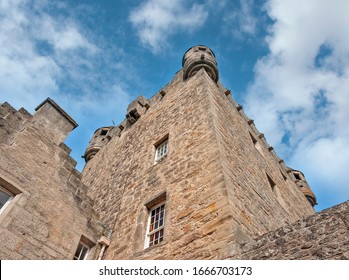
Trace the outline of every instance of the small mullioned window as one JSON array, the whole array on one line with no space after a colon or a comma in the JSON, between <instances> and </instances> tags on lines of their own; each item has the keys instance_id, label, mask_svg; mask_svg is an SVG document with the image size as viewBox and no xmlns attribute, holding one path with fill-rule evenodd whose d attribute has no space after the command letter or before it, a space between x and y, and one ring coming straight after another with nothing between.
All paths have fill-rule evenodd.
<instances>
[{"instance_id":1,"label":"small mullioned window","mask_svg":"<svg viewBox=\"0 0 349 280\"><path fill-rule=\"evenodd\" d=\"M154 245L158 244L163 241L164 237L164 233L165 211L165 203L163 203L157 206L156 206L149 210L149 217L147 233L146 240L146 247L150 247Z\"/></svg>"}]
</instances>

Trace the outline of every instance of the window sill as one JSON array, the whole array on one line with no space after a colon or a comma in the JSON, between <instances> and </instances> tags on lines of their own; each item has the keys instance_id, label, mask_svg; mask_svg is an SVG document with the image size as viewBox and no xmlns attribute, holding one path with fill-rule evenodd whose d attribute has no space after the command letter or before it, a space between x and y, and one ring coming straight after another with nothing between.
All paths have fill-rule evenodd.
<instances>
[{"instance_id":1,"label":"window sill","mask_svg":"<svg viewBox=\"0 0 349 280\"><path fill-rule=\"evenodd\" d=\"M140 253L145 253L157 248L159 248L164 246L168 243L165 241L163 241L158 244L142 249L144 250Z\"/></svg>"},{"instance_id":2,"label":"window sill","mask_svg":"<svg viewBox=\"0 0 349 280\"><path fill-rule=\"evenodd\" d=\"M154 165L158 165L157 164L162 162L167 158L168 154L165 155L161 158L160 159L155 161L154 164Z\"/></svg>"}]
</instances>

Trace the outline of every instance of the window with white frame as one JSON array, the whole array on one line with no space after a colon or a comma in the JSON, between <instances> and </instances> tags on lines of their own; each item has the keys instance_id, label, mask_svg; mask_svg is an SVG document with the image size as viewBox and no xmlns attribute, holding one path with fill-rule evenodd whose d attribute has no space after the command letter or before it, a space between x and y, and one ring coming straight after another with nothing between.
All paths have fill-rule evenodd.
<instances>
[{"instance_id":1,"label":"window with white frame","mask_svg":"<svg viewBox=\"0 0 349 280\"><path fill-rule=\"evenodd\" d=\"M158 244L163 241L164 237L164 233L165 211L165 204L164 202L161 204L159 204L149 210L149 218L147 231L145 247L150 247L154 245Z\"/></svg>"},{"instance_id":2,"label":"window with white frame","mask_svg":"<svg viewBox=\"0 0 349 280\"><path fill-rule=\"evenodd\" d=\"M169 148L168 141L168 137L165 138L165 139L161 141L158 145L155 145L156 149L155 156L155 163L159 162L162 159L168 154Z\"/></svg>"},{"instance_id":3,"label":"window with white frame","mask_svg":"<svg viewBox=\"0 0 349 280\"><path fill-rule=\"evenodd\" d=\"M1 184L0 187L0 214L10 202L13 199L14 195L15 194L13 194L2 186Z\"/></svg>"},{"instance_id":4,"label":"window with white frame","mask_svg":"<svg viewBox=\"0 0 349 280\"><path fill-rule=\"evenodd\" d=\"M77 249L73 259L76 260L85 260L87 256L90 249L90 247L84 243L80 241Z\"/></svg>"}]
</instances>

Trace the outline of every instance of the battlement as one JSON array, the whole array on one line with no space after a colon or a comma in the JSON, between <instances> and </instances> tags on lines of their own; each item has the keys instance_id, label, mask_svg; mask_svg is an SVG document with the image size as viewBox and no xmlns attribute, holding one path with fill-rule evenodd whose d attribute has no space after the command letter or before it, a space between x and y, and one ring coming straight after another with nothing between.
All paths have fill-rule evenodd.
<instances>
[{"instance_id":1,"label":"battlement","mask_svg":"<svg viewBox=\"0 0 349 280\"><path fill-rule=\"evenodd\" d=\"M9 206L1 214L0 221L2 244L4 239L11 239L11 243L6 243L8 247L0 250L1 259L71 259L82 235L87 236L94 248L91 252L91 257L99 253L98 240L109 230L100 223L99 217L93 208L94 201L87 195L87 186L81 182L81 173L75 169L77 163L70 155L71 149L62 142L71 130L77 126L76 122L56 103L49 97L36 108L36 112L33 116L24 109L16 110L9 103L0 104L0 177L1 189L5 184L5 189L14 197ZM23 252L28 252L23 256Z\"/></svg>"},{"instance_id":2,"label":"battlement","mask_svg":"<svg viewBox=\"0 0 349 280\"><path fill-rule=\"evenodd\" d=\"M5 144L9 144L12 142L13 134L17 131L21 131L28 122L32 120L33 116L23 108L19 109L18 111L14 108L9 104L9 103L5 102L0 105L0 142Z\"/></svg>"},{"instance_id":3,"label":"battlement","mask_svg":"<svg viewBox=\"0 0 349 280\"><path fill-rule=\"evenodd\" d=\"M58 154L64 171L60 170L61 173L68 178L73 175L80 177L81 176L80 172L75 169L77 163L70 155L71 149L63 143L60 139L64 140L65 136L73 129L77 127L77 123L54 101L48 98L35 108L36 112L33 116L23 108L17 110L8 103L6 102L0 105L0 142L6 146L10 146L14 144L18 145L17 141L24 141L25 138L28 138L27 147L30 143L35 145L37 141L30 141L31 137L39 138L44 143L52 149L58 149L59 153ZM45 160L44 165L48 163ZM59 131L61 129L64 131Z\"/></svg>"},{"instance_id":4,"label":"battlement","mask_svg":"<svg viewBox=\"0 0 349 280\"><path fill-rule=\"evenodd\" d=\"M64 141L70 132L79 125L51 98L48 98L35 108L36 112L33 116L23 108L19 109L18 111L6 102L0 105L0 140L4 143L10 143L13 135L17 131L22 131L27 126L31 125L37 127L50 136L51 140L58 144Z\"/></svg>"}]
</instances>

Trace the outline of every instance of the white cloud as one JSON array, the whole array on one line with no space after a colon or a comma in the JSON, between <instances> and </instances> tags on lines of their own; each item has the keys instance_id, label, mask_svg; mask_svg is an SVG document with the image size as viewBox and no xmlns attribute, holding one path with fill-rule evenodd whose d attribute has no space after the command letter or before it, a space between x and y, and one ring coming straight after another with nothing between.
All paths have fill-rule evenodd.
<instances>
[{"instance_id":1,"label":"white cloud","mask_svg":"<svg viewBox=\"0 0 349 280\"><path fill-rule=\"evenodd\" d=\"M207 6L210 6L208 7L213 8L212 12L221 12L222 9L226 8L227 4L228 4L229 0L219 0L221 1L213 0L206 0L204 4Z\"/></svg>"},{"instance_id":2,"label":"white cloud","mask_svg":"<svg viewBox=\"0 0 349 280\"><path fill-rule=\"evenodd\" d=\"M63 2L53 2L44 0L37 2L30 0L0 0L0 103L6 101L16 108L24 107L30 112L47 97L51 97L71 115L80 125L78 133L72 133L68 141L73 149L73 153L78 161L87 143L89 138L98 126L111 125L113 117L118 114L122 116L127 105L130 101L130 95L125 91L126 85L116 77L116 72L124 73L126 72L118 69L124 69L122 52L115 46L109 46L107 51L85 35L82 25L77 18L70 15L68 9ZM133 76L129 66L127 76ZM70 138L76 140L69 142Z\"/></svg>"},{"instance_id":3,"label":"white cloud","mask_svg":"<svg viewBox=\"0 0 349 280\"><path fill-rule=\"evenodd\" d=\"M349 18L347 14L349 7L349 1L298 1L270 0L267 4L267 12L274 21L270 29L270 33L267 39L270 52L267 56L259 60L255 67L255 79L249 88L246 100L248 114L255 118L257 126L260 130L265 132L269 141L280 149L288 159L288 163L296 168L307 170L306 176L316 183L323 182L322 186L313 186L315 190L321 193L321 188L331 188L334 193L341 194L348 199L349 193L348 189L349 181L346 171L349 161L349 131L347 127L349 120L349 28Z\"/></svg>"},{"instance_id":4,"label":"white cloud","mask_svg":"<svg viewBox=\"0 0 349 280\"><path fill-rule=\"evenodd\" d=\"M239 15L240 28L243 33L250 34L254 34L256 31L256 26L257 22L256 18L253 14L252 10L253 0L250 0L246 1L240 0L241 9Z\"/></svg>"},{"instance_id":5,"label":"white cloud","mask_svg":"<svg viewBox=\"0 0 349 280\"><path fill-rule=\"evenodd\" d=\"M25 1L1 1L0 6L0 83L2 95L8 94L11 102L17 103L17 101L22 100L27 104L31 104L36 97L29 93L33 91L40 96L44 96L45 90L54 91L57 89L54 76L59 74L59 68L51 58L47 57L43 57L36 55L32 41L28 37L28 30L30 23L23 7L28 3Z\"/></svg>"},{"instance_id":6,"label":"white cloud","mask_svg":"<svg viewBox=\"0 0 349 280\"><path fill-rule=\"evenodd\" d=\"M189 7L184 0L148 0L132 11L129 18L135 28L142 43L151 48L153 52L158 52L164 48L167 44L167 38L172 35L180 31L190 32L202 26L206 21L208 14L203 5L194 4Z\"/></svg>"},{"instance_id":7,"label":"white cloud","mask_svg":"<svg viewBox=\"0 0 349 280\"><path fill-rule=\"evenodd\" d=\"M95 52L99 49L89 42L81 33L76 26L73 20L69 19L65 19L63 23L45 14L41 16L40 21L36 23L37 29L34 35L39 39L44 40L51 44L55 51L68 51L73 50L80 49L86 50L91 52Z\"/></svg>"},{"instance_id":8,"label":"white cloud","mask_svg":"<svg viewBox=\"0 0 349 280\"><path fill-rule=\"evenodd\" d=\"M258 19L254 14L253 10L254 4L255 6L254 0L240 0L239 5L234 2L232 7L225 12L223 19L226 31L231 34L237 39L242 39L246 36L250 36L254 35L257 31L257 27Z\"/></svg>"},{"instance_id":9,"label":"white cloud","mask_svg":"<svg viewBox=\"0 0 349 280\"><path fill-rule=\"evenodd\" d=\"M78 29L74 22L70 19L62 20L55 19L45 12L48 2L44 1L39 5L35 5L32 1L26 0L19 0L15 1L1 1L0 7L0 87L2 94L6 97L1 97L2 101L6 100L16 104L24 103L31 110L38 104L38 100L42 100L48 96L56 95L58 92L58 81L64 76L77 70L75 66L69 69L67 62L76 62L77 51L91 53L95 53L98 49L84 37ZM39 53L43 51L47 51L47 54ZM70 66L75 65L71 63Z\"/></svg>"}]
</instances>

